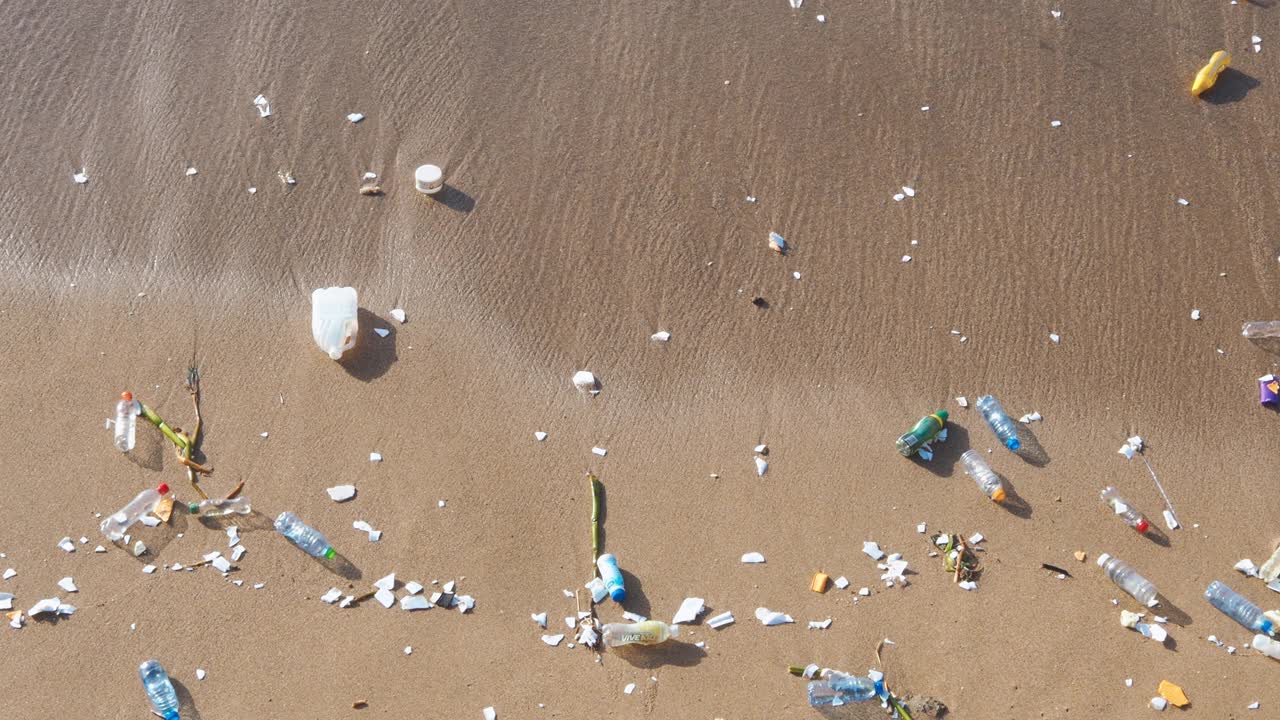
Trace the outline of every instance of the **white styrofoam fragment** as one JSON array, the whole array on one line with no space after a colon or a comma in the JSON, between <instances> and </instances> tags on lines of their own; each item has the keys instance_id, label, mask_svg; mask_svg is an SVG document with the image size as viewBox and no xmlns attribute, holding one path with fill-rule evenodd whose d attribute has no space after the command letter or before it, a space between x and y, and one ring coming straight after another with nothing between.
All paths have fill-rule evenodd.
<instances>
[{"instance_id":1,"label":"white styrofoam fragment","mask_svg":"<svg viewBox=\"0 0 1280 720\"><path fill-rule=\"evenodd\" d=\"M374 595L375 600L381 604L385 608L390 608L395 602L395 597L394 593L387 589L379 588Z\"/></svg>"},{"instance_id":2,"label":"white styrofoam fragment","mask_svg":"<svg viewBox=\"0 0 1280 720\"><path fill-rule=\"evenodd\" d=\"M408 320L405 311L401 308L395 308L390 311L390 315L401 324L403 324ZM376 175L372 179L376 179ZM367 176L370 173L366 173ZM365 178L370 179L372 178Z\"/></svg>"},{"instance_id":3,"label":"white styrofoam fragment","mask_svg":"<svg viewBox=\"0 0 1280 720\"><path fill-rule=\"evenodd\" d=\"M237 545L232 551L231 558L232 562L237 562L242 558L246 551L246 548L242 545Z\"/></svg>"},{"instance_id":4,"label":"white styrofoam fragment","mask_svg":"<svg viewBox=\"0 0 1280 720\"><path fill-rule=\"evenodd\" d=\"M381 578L374 583L374 588L390 591L394 589L396 580L395 572Z\"/></svg>"},{"instance_id":5,"label":"white styrofoam fragment","mask_svg":"<svg viewBox=\"0 0 1280 720\"><path fill-rule=\"evenodd\" d=\"M623 690L624 694L629 695L633 694L636 687L636 683L628 683Z\"/></svg>"},{"instance_id":6,"label":"white styrofoam fragment","mask_svg":"<svg viewBox=\"0 0 1280 720\"><path fill-rule=\"evenodd\" d=\"M58 581L58 586L66 592L71 593L79 592L72 577L68 576Z\"/></svg>"},{"instance_id":7,"label":"white styrofoam fragment","mask_svg":"<svg viewBox=\"0 0 1280 720\"><path fill-rule=\"evenodd\" d=\"M768 463L763 457L756 456L754 459L758 476L763 477L768 469Z\"/></svg>"},{"instance_id":8,"label":"white styrofoam fragment","mask_svg":"<svg viewBox=\"0 0 1280 720\"><path fill-rule=\"evenodd\" d=\"M773 611L763 607L759 607L755 612L756 617L764 626L773 626L783 624L795 622L791 616L781 612Z\"/></svg>"},{"instance_id":9,"label":"white styrofoam fragment","mask_svg":"<svg viewBox=\"0 0 1280 720\"><path fill-rule=\"evenodd\" d=\"M376 334L383 338L389 337L390 331L388 328L375 327L373 329Z\"/></svg>"},{"instance_id":10,"label":"white styrofoam fragment","mask_svg":"<svg viewBox=\"0 0 1280 720\"><path fill-rule=\"evenodd\" d=\"M703 598L691 597L684 600L672 620L672 624L677 624L693 622L705 610L705 602Z\"/></svg>"},{"instance_id":11,"label":"white styrofoam fragment","mask_svg":"<svg viewBox=\"0 0 1280 720\"><path fill-rule=\"evenodd\" d=\"M197 668L195 673L198 681L203 681L207 675L205 670L201 668Z\"/></svg>"},{"instance_id":12,"label":"white styrofoam fragment","mask_svg":"<svg viewBox=\"0 0 1280 720\"><path fill-rule=\"evenodd\" d=\"M598 456L603 457L607 456L607 449L597 446L592 448L592 453Z\"/></svg>"},{"instance_id":13,"label":"white styrofoam fragment","mask_svg":"<svg viewBox=\"0 0 1280 720\"><path fill-rule=\"evenodd\" d=\"M354 113L349 113L346 117L347 120L353 124L359 123L365 118L364 114L356 112L352 112Z\"/></svg>"},{"instance_id":14,"label":"white styrofoam fragment","mask_svg":"<svg viewBox=\"0 0 1280 720\"><path fill-rule=\"evenodd\" d=\"M716 629L732 624L735 620L731 612L725 612L708 619L707 623L711 628Z\"/></svg>"},{"instance_id":15,"label":"white styrofoam fragment","mask_svg":"<svg viewBox=\"0 0 1280 720\"><path fill-rule=\"evenodd\" d=\"M970 591L975 590L977 586L976 582L970 581L962 581L958 583L959 587L965 590Z\"/></svg>"},{"instance_id":16,"label":"white styrofoam fragment","mask_svg":"<svg viewBox=\"0 0 1280 720\"><path fill-rule=\"evenodd\" d=\"M881 549L877 543L873 541L864 541L862 551L872 559L877 561L884 557L885 553Z\"/></svg>"},{"instance_id":17,"label":"white styrofoam fragment","mask_svg":"<svg viewBox=\"0 0 1280 720\"><path fill-rule=\"evenodd\" d=\"M536 441L541 442L545 440L548 436L547 432L539 431L535 431L534 436Z\"/></svg>"},{"instance_id":18,"label":"white styrofoam fragment","mask_svg":"<svg viewBox=\"0 0 1280 720\"><path fill-rule=\"evenodd\" d=\"M143 572L146 574L151 574L156 572L157 568L155 565L149 564L143 567Z\"/></svg>"},{"instance_id":19,"label":"white styrofoam fragment","mask_svg":"<svg viewBox=\"0 0 1280 720\"><path fill-rule=\"evenodd\" d=\"M383 456L378 452L370 452L369 457L369 462L382 462Z\"/></svg>"},{"instance_id":20,"label":"white styrofoam fragment","mask_svg":"<svg viewBox=\"0 0 1280 720\"><path fill-rule=\"evenodd\" d=\"M336 502L344 502L355 497L356 493L356 489L354 485L347 484L331 487L326 489L327 493L332 500Z\"/></svg>"},{"instance_id":21,"label":"white styrofoam fragment","mask_svg":"<svg viewBox=\"0 0 1280 720\"><path fill-rule=\"evenodd\" d=\"M817 629L818 630L824 630L829 628L832 622L832 618L828 618L822 621L808 621L808 628L811 630Z\"/></svg>"},{"instance_id":22,"label":"white styrofoam fragment","mask_svg":"<svg viewBox=\"0 0 1280 720\"><path fill-rule=\"evenodd\" d=\"M643 622L648 619L646 616L640 615L636 613L628 611L623 611L623 617L631 622Z\"/></svg>"},{"instance_id":23,"label":"white styrofoam fragment","mask_svg":"<svg viewBox=\"0 0 1280 720\"><path fill-rule=\"evenodd\" d=\"M321 601L328 604L334 604L341 598L342 594L337 587L332 588L319 598Z\"/></svg>"},{"instance_id":24,"label":"white styrofoam fragment","mask_svg":"<svg viewBox=\"0 0 1280 720\"><path fill-rule=\"evenodd\" d=\"M741 562L747 564L759 564L765 562L765 557L760 552L749 552L741 555Z\"/></svg>"},{"instance_id":25,"label":"white styrofoam fragment","mask_svg":"<svg viewBox=\"0 0 1280 720\"><path fill-rule=\"evenodd\" d=\"M545 629L547 626L547 612L542 612L538 613L531 614L531 619L540 626Z\"/></svg>"},{"instance_id":26,"label":"white styrofoam fragment","mask_svg":"<svg viewBox=\"0 0 1280 720\"><path fill-rule=\"evenodd\" d=\"M833 583L837 589L846 589L850 584L849 580L844 576L839 576L833 580Z\"/></svg>"},{"instance_id":27,"label":"white styrofoam fragment","mask_svg":"<svg viewBox=\"0 0 1280 720\"><path fill-rule=\"evenodd\" d=\"M548 634L545 634L541 636L542 641L549 646L556 647L564 640L565 635L561 633L552 635Z\"/></svg>"},{"instance_id":28,"label":"white styrofoam fragment","mask_svg":"<svg viewBox=\"0 0 1280 720\"><path fill-rule=\"evenodd\" d=\"M420 594L424 590L424 586L420 583L416 581L410 581L404 585L405 591L412 595Z\"/></svg>"},{"instance_id":29,"label":"white styrofoam fragment","mask_svg":"<svg viewBox=\"0 0 1280 720\"><path fill-rule=\"evenodd\" d=\"M407 595L400 598L399 603L402 610L410 611L430 609L432 605L426 597L422 595Z\"/></svg>"},{"instance_id":30,"label":"white styrofoam fragment","mask_svg":"<svg viewBox=\"0 0 1280 720\"><path fill-rule=\"evenodd\" d=\"M224 557L220 556L214 559L210 564L220 572L225 573L229 572L231 568L230 561Z\"/></svg>"},{"instance_id":31,"label":"white styrofoam fragment","mask_svg":"<svg viewBox=\"0 0 1280 720\"><path fill-rule=\"evenodd\" d=\"M658 331L650 336L650 340L656 342L669 342L671 335L671 333L667 331Z\"/></svg>"}]
</instances>

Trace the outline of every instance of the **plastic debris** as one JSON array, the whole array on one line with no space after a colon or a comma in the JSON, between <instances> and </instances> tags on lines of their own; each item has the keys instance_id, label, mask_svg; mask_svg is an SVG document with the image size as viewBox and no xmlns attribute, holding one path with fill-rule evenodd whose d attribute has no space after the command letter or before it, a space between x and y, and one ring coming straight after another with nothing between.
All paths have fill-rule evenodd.
<instances>
[{"instance_id":1,"label":"plastic debris","mask_svg":"<svg viewBox=\"0 0 1280 720\"><path fill-rule=\"evenodd\" d=\"M68 553L75 553L75 546L70 537L63 537L58 543L58 547Z\"/></svg>"},{"instance_id":2,"label":"plastic debris","mask_svg":"<svg viewBox=\"0 0 1280 720\"><path fill-rule=\"evenodd\" d=\"M958 405L962 408L967 408L969 403L968 402L967 397L963 396L959 396L955 398Z\"/></svg>"},{"instance_id":3,"label":"plastic debris","mask_svg":"<svg viewBox=\"0 0 1280 720\"><path fill-rule=\"evenodd\" d=\"M157 568L155 565L149 564L144 566L142 570L145 574L151 574L156 572Z\"/></svg>"},{"instance_id":4,"label":"plastic debris","mask_svg":"<svg viewBox=\"0 0 1280 720\"><path fill-rule=\"evenodd\" d=\"M977 583L973 581L967 580L965 581L960 581L957 585L962 589L968 591L972 591L977 589Z\"/></svg>"},{"instance_id":5,"label":"plastic debris","mask_svg":"<svg viewBox=\"0 0 1280 720\"><path fill-rule=\"evenodd\" d=\"M1251 577L1258 577L1259 575L1257 567L1252 560L1246 559L1242 559L1233 566L1233 569L1239 571L1245 575Z\"/></svg>"},{"instance_id":6,"label":"plastic debris","mask_svg":"<svg viewBox=\"0 0 1280 720\"><path fill-rule=\"evenodd\" d=\"M397 321L403 325L408 320L405 311L400 308L391 309L389 314ZM374 175L375 179L376 175Z\"/></svg>"},{"instance_id":7,"label":"plastic debris","mask_svg":"<svg viewBox=\"0 0 1280 720\"><path fill-rule=\"evenodd\" d=\"M536 441L541 442L545 440L548 436L547 432L539 431L535 431L534 436Z\"/></svg>"},{"instance_id":8,"label":"plastic debris","mask_svg":"<svg viewBox=\"0 0 1280 720\"><path fill-rule=\"evenodd\" d=\"M624 694L629 695L633 694L636 687L636 683L628 683L623 690Z\"/></svg>"},{"instance_id":9,"label":"plastic debris","mask_svg":"<svg viewBox=\"0 0 1280 720\"><path fill-rule=\"evenodd\" d=\"M741 562L747 564L756 564L765 563L765 557L760 552L748 552L741 556Z\"/></svg>"},{"instance_id":10,"label":"plastic debris","mask_svg":"<svg viewBox=\"0 0 1280 720\"><path fill-rule=\"evenodd\" d=\"M384 588L379 588L374 595L374 599L378 602L385 608L390 608L395 602L395 598L394 593L389 590Z\"/></svg>"},{"instance_id":11,"label":"plastic debris","mask_svg":"<svg viewBox=\"0 0 1280 720\"><path fill-rule=\"evenodd\" d=\"M147 546L143 542L139 540L134 543L132 550L133 555L136 557L140 557L147 553Z\"/></svg>"},{"instance_id":12,"label":"plastic debris","mask_svg":"<svg viewBox=\"0 0 1280 720\"><path fill-rule=\"evenodd\" d=\"M1150 706L1157 711L1164 711L1168 705L1168 702L1165 698L1156 696L1150 700Z\"/></svg>"},{"instance_id":13,"label":"plastic debris","mask_svg":"<svg viewBox=\"0 0 1280 720\"><path fill-rule=\"evenodd\" d=\"M375 327L374 332L380 337L385 338L389 336L390 330L385 328Z\"/></svg>"},{"instance_id":14,"label":"plastic debris","mask_svg":"<svg viewBox=\"0 0 1280 720\"><path fill-rule=\"evenodd\" d=\"M1280 408L1280 382L1274 374L1268 374L1258 378L1260 397L1260 404L1267 405Z\"/></svg>"},{"instance_id":15,"label":"plastic debris","mask_svg":"<svg viewBox=\"0 0 1280 720\"><path fill-rule=\"evenodd\" d=\"M1201 319L1201 311L1198 309L1193 309L1190 314L1190 316L1193 321L1197 321Z\"/></svg>"},{"instance_id":16,"label":"plastic debris","mask_svg":"<svg viewBox=\"0 0 1280 720\"><path fill-rule=\"evenodd\" d=\"M79 591L72 577L68 576L58 581L58 586L68 593L75 593Z\"/></svg>"},{"instance_id":17,"label":"plastic debris","mask_svg":"<svg viewBox=\"0 0 1280 720\"><path fill-rule=\"evenodd\" d=\"M768 237L768 247L775 252L779 254L785 255L787 251L786 241L782 236L775 232L771 231Z\"/></svg>"},{"instance_id":18,"label":"plastic debris","mask_svg":"<svg viewBox=\"0 0 1280 720\"><path fill-rule=\"evenodd\" d=\"M768 469L768 463L764 458L757 456L754 459L758 476L763 477Z\"/></svg>"},{"instance_id":19,"label":"plastic debris","mask_svg":"<svg viewBox=\"0 0 1280 720\"><path fill-rule=\"evenodd\" d=\"M497 716L496 711L492 706L483 709L483 714L484 720L496 720Z\"/></svg>"},{"instance_id":20,"label":"plastic debris","mask_svg":"<svg viewBox=\"0 0 1280 720\"><path fill-rule=\"evenodd\" d=\"M260 94L253 99L253 103L262 118L270 117L272 113L269 101L264 95Z\"/></svg>"},{"instance_id":21,"label":"plastic debris","mask_svg":"<svg viewBox=\"0 0 1280 720\"><path fill-rule=\"evenodd\" d=\"M600 393L599 384L596 377L591 371L585 370L576 371L572 377L572 381L575 387L580 391L589 393L594 396Z\"/></svg>"},{"instance_id":22,"label":"plastic debris","mask_svg":"<svg viewBox=\"0 0 1280 720\"><path fill-rule=\"evenodd\" d=\"M82 168L81 170L73 174L73 181L77 184L85 184L90 180L86 169Z\"/></svg>"},{"instance_id":23,"label":"plastic debris","mask_svg":"<svg viewBox=\"0 0 1280 720\"><path fill-rule=\"evenodd\" d=\"M407 595L400 598L399 603L402 610L411 611L430 609L434 606L431 603L425 596L419 595Z\"/></svg>"},{"instance_id":24,"label":"plastic debris","mask_svg":"<svg viewBox=\"0 0 1280 720\"><path fill-rule=\"evenodd\" d=\"M822 621L808 621L808 628L811 630L817 629L818 630L824 630L829 628L832 623L832 618L828 618Z\"/></svg>"},{"instance_id":25,"label":"plastic debris","mask_svg":"<svg viewBox=\"0 0 1280 720\"><path fill-rule=\"evenodd\" d=\"M829 580L829 576L825 573L819 571L812 577L810 589L814 592L823 593L826 591Z\"/></svg>"},{"instance_id":26,"label":"plastic debris","mask_svg":"<svg viewBox=\"0 0 1280 720\"><path fill-rule=\"evenodd\" d=\"M565 635L561 634L549 635L545 634L541 636L542 641L546 644L553 647L558 646L564 639Z\"/></svg>"},{"instance_id":27,"label":"plastic debris","mask_svg":"<svg viewBox=\"0 0 1280 720\"><path fill-rule=\"evenodd\" d=\"M16 569L11 568L6 569L1 577L5 580L7 580L17 575Z\"/></svg>"},{"instance_id":28,"label":"plastic debris","mask_svg":"<svg viewBox=\"0 0 1280 720\"><path fill-rule=\"evenodd\" d=\"M592 453L598 456L603 457L607 456L607 449L597 446L592 448Z\"/></svg>"},{"instance_id":29,"label":"plastic debris","mask_svg":"<svg viewBox=\"0 0 1280 720\"><path fill-rule=\"evenodd\" d=\"M410 594L413 595L420 593L424 590L424 586L420 583L416 581L410 581L404 585L404 590Z\"/></svg>"},{"instance_id":30,"label":"plastic debris","mask_svg":"<svg viewBox=\"0 0 1280 720\"><path fill-rule=\"evenodd\" d=\"M1255 701L1248 705L1246 709L1251 710L1256 710L1260 708L1260 703L1257 701Z\"/></svg>"},{"instance_id":31,"label":"plastic debris","mask_svg":"<svg viewBox=\"0 0 1280 720\"><path fill-rule=\"evenodd\" d=\"M338 588L334 587L320 597L321 601L328 604L334 604L341 598L342 594Z\"/></svg>"},{"instance_id":32,"label":"plastic debris","mask_svg":"<svg viewBox=\"0 0 1280 720\"><path fill-rule=\"evenodd\" d=\"M531 618L534 622L540 626L545 629L547 626L547 613L545 612L539 613L531 614Z\"/></svg>"},{"instance_id":33,"label":"plastic debris","mask_svg":"<svg viewBox=\"0 0 1280 720\"><path fill-rule=\"evenodd\" d=\"M380 453L376 452L371 452L369 455L369 462L382 462L383 457Z\"/></svg>"},{"instance_id":34,"label":"plastic debris","mask_svg":"<svg viewBox=\"0 0 1280 720\"><path fill-rule=\"evenodd\" d=\"M364 114L356 112L352 112L354 113L349 113L346 117L348 121L354 124L361 122L365 118Z\"/></svg>"},{"instance_id":35,"label":"plastic debris","mask_svg":"<svg viewBox=\"0 0 1280 720\"><path fill-rule=\"evenodd\" d=\"M789 4L792 9L800 9L802 6L804 0L788 0Z\"/></svg>"},{"instance_id":36,"label":"plastic debris","mask_svg":"<svg viewBox=\"0 0 1280 720\"><path fill-rule=\"evenodd\" d=\"M873 541L864 541L862 551L872 559L877 561L884 557L885 553L881 549L877 543Z\"/></svg>"},{"instance_id":37,"label":"plastic debris","mask_svg":"<svg viewBox=\"0 0 1280 720\"><path fill-rule=\"evenodd\" d=\"M667 331L659 331L650 336L650 341L661 342L669 342L671 335L671 333Z\"/></svg>"},{"instance_id":38,"label":"plastic debris","mask_svg":"<svg viewBox=\"0 0 1280 720\"><path fill-rule=\"evenodd\" d=\"M206 670L199 668L197 668L195 673L198 681L203 681L207 675Z\"/></svg>"},{"instance_id":39,"label":"plastic debris","mask_svg":"<svg viewBox=\"0 0 1280 720\"><path fill-rule=\"evenodd\" d=\"M1049 125L1053 128L1057 128L1061 126L1062 122L1059 120L1052 120Z\"/></svg>"},{"instance_id":40,"label":"plastic debris","mask_svg":"<svg viewBox=\"0 0 1280 720\"><path fill-rule=\"evenodd\" d=\"M344 502L355 497L356 493L356 487L348 484L331 487L325 490L333 501L337 502Z\"/></svg>"},{"instance_id":41,"label":"plastic debris","mask_svg":"<svg viewBox=\"0 0 1280 720\"><path fill-rule=\"evenodd\" d=\"M1037 422L1043 419L1042 415L1038 412L1031 412L1033 413L1026 414L1021 417L1019 421L1025 424L1032 422Z\"/></svg>"},{"instance_id":42,"label":"plastic debris","mask_svg":"<svg viewBox=\"0 0 1280 720\"><path fill-rule=\"evenodd\" d=\"M1160 697L1177 707L1185 707L1190 702L1182 688L1166 680L1162 680L1159 685L1157 691Z\"/></svg>"},{"instance_id":43,"label":"plastic debris","mask_svg":"<svg viewBox=\"0 0 1280 720\"><path fill-rule=\"evenodd\" d=\"M833 582L836 588L842 590L848 588L850 584L849 580L845 576L841 576L836 578Z\"/></svg>"},{"instance_id":44,"label":"plastic debris","mask_svg":"<svg viewBox=\"0 0 1280 720\"><path fill-rule=\"evenodd\" d=\"M1228 67L1231 59L1229 54L1222 49L1212 54L1208 63L1197 72L1191 87L1191 93L1197 97L1214 86L1220 73Z\"/></svg>"},{"instance_id":45,"label":"plastic debris","mask_svg":"<svg viewBox=\"0 0 1280 720\"><path fill-rule=\"evenodd\" d=\"M705 609L704 598L691 597L684 600L672 620L672 624L677 624L693 622Z\"/></svg>"},{"instance_id":46,"label":"plastic debris","mask_svg":"<svg viewBox=\"0 0 1280 720\"><path fill-rule=\"evenodd\" d=\"M707 619L707 625L714 629L719 629L728 625L734 623L735 619L731 612L725 612Z\"/></svg>"},{"instance_id":47,"label":"plastic debris","mask_svg":"<svg viewBox=\"0 0 1280 720\"><path fill-rule=\"evenodd\" d=\"M0 593L0 610L12 610L12 603L15 597L12 593Z\"/></svg>"},{"instance_id":48,"label":"plastic debris","mask_svg":"<svg viewBox=\"0 0 1280 720\"><path fill-rule=\"evenodd\" d=\"M370 542L379 542L382 535L382 531L374 529L370 524L362 520L357 520L353 522L353 528L366 533Z\"/></svg>"},{"instance_id":49,"label":"plastic debris","mask_svg":"<svg viewBox=\"0 0 1280 720\"><path fill-rule=\"evenodd\" d=\"M755 612L756 617L764 626L773 626L783 624L795 622L791 616L781 612L773 611L763 607L759 607Z\"/></svg>"}]
</instances>

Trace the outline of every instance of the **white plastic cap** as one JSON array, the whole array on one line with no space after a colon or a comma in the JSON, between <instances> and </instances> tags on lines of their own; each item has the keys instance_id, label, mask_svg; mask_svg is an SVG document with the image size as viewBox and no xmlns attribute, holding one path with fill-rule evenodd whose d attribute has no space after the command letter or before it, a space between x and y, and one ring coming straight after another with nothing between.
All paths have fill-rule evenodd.
<instances>
[{"instance_id":1,"label":"white plastic cap","mask_svg":"<svg viewBox=\"0 0 1280 720\"><path fill-rule=\"evenodd\" d=\"M1100 567L1104 566L1111 557L1108 553L1103 553L1098 556L1096 561L1098 566Z\"/></svg>"},{"instance_id":2,"label":"white plastic cap","mask_svg":"<svg viewBox=\"0 0 1280 720\"><path fill-rule=\"evenodd\" d=\"M670 633L670 637L679 637L680 625L669 625Z\"/></svg>"}]
</instances>

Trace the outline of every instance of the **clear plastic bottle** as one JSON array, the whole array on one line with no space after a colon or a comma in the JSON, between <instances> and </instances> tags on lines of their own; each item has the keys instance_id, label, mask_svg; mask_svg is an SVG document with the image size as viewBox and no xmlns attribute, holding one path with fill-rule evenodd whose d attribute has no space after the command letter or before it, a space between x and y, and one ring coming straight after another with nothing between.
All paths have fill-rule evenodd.
<instances>
[{"instance_id":1,"label":"clear plastic bottle","mask_svg":"<svg viewBox=\"0 0 1280 720\"><path fill-rule=\"evenodd\" d=\"M866 677L858 677L831 670L823 679L810 682L808 686L808 697L811 707L836 707L851 703L863 702L886 694L882 681L875 681Z\"/></svg>"},{"instance_id":2,"label":"clear plastic bottle","mask_svg":"<svg viewBox=\"0 0 1280 720\"><path fill-rule=\"evenodd\" d=\"M209 498L197 503L188 504L189 512L200 517L214 517L232 514L248 514L252 510L248 499L242 496L238 496L230 499L218 498Z\"/></svg>"},{"instance_id":3,"label":"clear plastic bottle","mask_svg":"<svg viewBox=\"0 0 1280 720\"><path fill-rule=\"evenodd\" d=\"M1257 606L1216 579L1208 587L1205 592L1205 598L1217 609L1241 625L1257 633L1274 634L1275 629L1271 620L1265 617L1264 612Z\"/></svg>"},{"instance_id":4,"label":"clear plastic bottle","mask_svg":"<svg viewBox=\"0 0 1280 720\"><path fill-rule=\"evenodd\" d=\"M130 391L121 392L120 399L117 404L114 423L114 446L122 452L128 452L134 448L136 436L136 418L138 409Z\"/></svg>"},{"instance_id":5,"label":"clear plastic bottle","mask_svg":"<svg viewBox=\"0 0 1280 720\"><path fill-rule=\"evenodd\" d=\"M960 459L966 473L970 475L980 489L992 500L997 503L1003 503L1007 496L1000 479L987 462L976 450L970 449L961 455Z\"/></svg>"},{"instance_id":6,"label":"clear plastic bottle","mask_svg":"<svg viewBox=\"0 0 1280 720\"><path fill-rule=\"evenodd\" d=\"M1116 585L1140 602L1149 607L1155 607L1158 602L1158 591L1152 583L1137 573L1135 569L1123 561L1104 552L1097 559L1097 564Z\"/></svg>"},{"instance_id":7,"label":"clear plastic bottle","mask_svg":"<svg viewBox=\"0 0 1280 720\"><path fill-rule=\"evenodd\" d=\"M151 704L155 713L166 720L180 720L179 711L179 701L175 690L167 674L161 665L155 660L147 660L139 666L139 675Z\"/></svg>"},{"instance_id":8,"label":"clear plastic bottle","mask_svg":"<svg viewBox=\"0 0 1280 720\"><path fill-rule=\"evenodd\" d=\"M1280 321L1257 321L1244 323L1242 327L1242 335L1246 338L1252 339L1271 338L1280 337Z\"/></svg>"},{"instance_id":9,"label":"clear plastic bottle","mask_svg":"<svg viewBox=\"0 0 1280 720\"><path fill-rule=\"evenodd\" d=\"M597 559L597 567L607 590L614 601L620 603L624 601L626 596L624 582L615 556L611 554L604 554Z\"/></svg>"},{"instance_id":10,"label":"clear plastic bottle","mask_svg":"<svg viewBox=\"0 0 1280 720\"><path fill-rule=\"evenodd\" d=\"M1016 451L1021 447L1014 422L993 395L985 395L977 400L976 407L997 437L1009 450Z\"/></svg>"},{"instance_id":11,"label":"clear plastic bottle","mask_svg":"<svg viewBox=\"0 0 1280 720\"><path fill-rule=\"evenodd\" d=\"M645 645L655 645L664 642L673 637L678 637L680 627L654 620L647 620L639 623L607 623L602 628L602 635L604 643L610 647L617 647L634 644Z\"/></svg>"},{"instance_id":12,"label":"clear plastic bottle","mask_svg":"<svg viewBox=\"0 0 1280 720\"><path fill-rule=\"evenodd\" d=\"M126 530L145 514L153 510L161 498L169 493L169 485L162 483L156 488L150 488L141 492L123 508L102 520L100 528L104 535L114 543L124 537Z\"/></svg>"},{"instance_id":13,"label":"clear plastic bottle","mask_svg":"<svg viewBox=\"0 0 1280 720\"><path fill-rule=\"evenodd\" d=\"M1140 533L1145 533L1149 530L1150 526L1144 515L1134 508L1129 502L1119 495L1114 487L1108 486L1101 491L1101 500L1111 507L1117 515L1127 524Z\"/></svg>"},{"instance_id":14,"label":"clear plastic bottle","mask_svg":"<svg viewBox=\"0 0 1280 720\"><path fill-rule=\"evenodd\" d=\"M274 522L275 529L301 549L313 557L331 559L336 555L336 551L332 548L326 538L318 531L304 523L292 512L285 511L280 514Z\"/></svg>"},{"instance_id":15,"label":"clear plastic bottle","mask_svg":"<svg viewBox=\"0 0 1280 720\"><path fill-rule=\"evenodd\" d=\"M1252 640L1251 645L1253 649L1274 659L1280 660L1280 642L1262 634L1256 634Z\"/></svg>"}]
</instances>

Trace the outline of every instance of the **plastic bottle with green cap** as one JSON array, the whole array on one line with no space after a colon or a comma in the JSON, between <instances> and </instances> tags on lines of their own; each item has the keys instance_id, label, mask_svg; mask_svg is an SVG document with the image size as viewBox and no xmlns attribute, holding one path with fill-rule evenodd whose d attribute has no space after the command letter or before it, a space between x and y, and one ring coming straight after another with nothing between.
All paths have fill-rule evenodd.
<instances>
[{"instance_id":1,"label":"plastic bottle with green cap","mask_svg":"<svg viewBox=\"0 0 1280 720\"><path fill-rule=\"evenodd\" d=\"M248 514L252 510L248 499L242 496L238 496L234 498L210 498L197 503L188 503L188 511L192 514L201 517L214 517L232 514Z\"/></svg>"},{"instance_id":2,"label":"plastic bottle with green cap","mask_svg":"<svg viewBox=\"0 0 1280 720\"><path fill-rule=\"evenodd\" d=\"M281 513L274 522L274 528L305 552L314 557L328 559L333 558L337 553L321 533L303 522L294 513L286 511Z\"/></svg>"},{"instance_id":3,"label":"plastic bottle with green cap","mask_svg":"<svg viewBox=\"0 0 1280 720\"><path fill-rule=\"evenodd\" d=\"M920 448L932 441L943 428L949 416L947 410L939 410L934 413L924 417L909 431L900 437L897 441L897 449L904 457L909 457L916 453Z\"/></svg>"}]
</instances>

